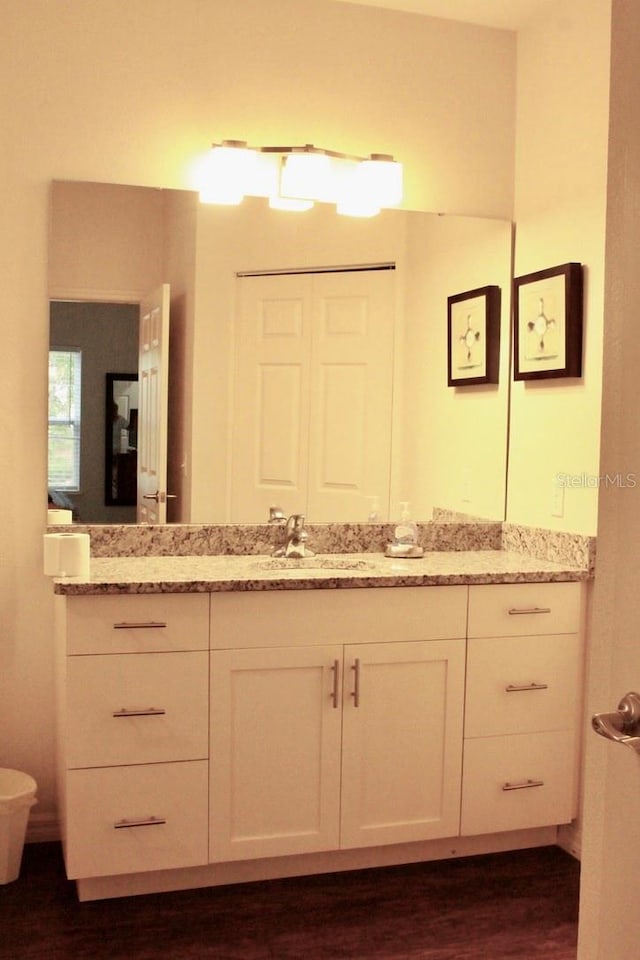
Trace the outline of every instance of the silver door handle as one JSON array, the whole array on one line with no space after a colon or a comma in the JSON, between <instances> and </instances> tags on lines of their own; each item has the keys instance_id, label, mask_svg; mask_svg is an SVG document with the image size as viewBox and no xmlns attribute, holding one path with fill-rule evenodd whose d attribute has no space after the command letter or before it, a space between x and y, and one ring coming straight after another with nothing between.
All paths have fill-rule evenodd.
<instances>
[{"instance_id":1,"label":"silver door handle","mask_svg":"<svg viewBox=\"0 0 640 960\"><path fill-rule=\"evenodd\" d=\"M617 711L613 713L595 713L592 718L592 727L594 731L605 738L628 746L636 752L640 754L640 694L632 691L626 694L619 703Z\"/></svg>"},{"instance_id":2,"label":"silver door handle","mask_svg":"<svg viewBox=\"0 0 640 960\"><path fill-rule=\"evenodd\" d=\"M355 658L352 668L354 675L354 687L351 695L353 698L355 708L360 706L360 658Z\"/></svg>"},{"instance_id":3,"label":"silver door handle","mask_svg":"<svg viewBox=\"0 0 640 960\"><path fill-rule=\"evenodd\" d=\"M163 494L159 492L161 491L157 491L153 494L147 494L143 495L143 499L147 499L152 500L156 502L164 502L169 499L176 499L178 495L170 494L171 493Z\"/></svg>"}]
</instances>

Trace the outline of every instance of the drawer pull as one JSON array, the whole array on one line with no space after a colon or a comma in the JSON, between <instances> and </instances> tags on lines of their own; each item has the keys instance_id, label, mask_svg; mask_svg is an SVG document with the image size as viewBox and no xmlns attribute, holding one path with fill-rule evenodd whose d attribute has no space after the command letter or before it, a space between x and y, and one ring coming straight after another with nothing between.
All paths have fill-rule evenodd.
<instances>
[{"instance_id":1,"label":"drawer pull","mask_svg":"<svg viewBox=\"0 0 640 960\"><path fill-rule=\"evenodd\" d=\"M514 692L518 692L542 690L548 689L548 684L544 683L537 683L533 682L528 684L508 684L505 688L505 692L509 693Z\"/></svg>"},{"instance_id":2,"label":"drawer pull","mask_svg":"<svg viewBox=\"0 0 640 960\"><path fill-rule=\"evenodd\" d=\"M533 606L535 607L511 608L507 611L509 615L520 615L543 614L551 613L551 607L541 607Z\"/></svg>"},{"instance_id":3,"label":"drawer pull","mask_svg":"<svg viewBox=\"0 0 640 960\"><path fill-rule=\"evenodd\" d=\"M112 716L115 718L149 716L161 716L166 714L166 710L163 708L155 708L151 707L144 709L132 709L122 708L121 710L113 712Z\"/></svg>"},{"instance_id":4,"label":"drawer pull","mask_svg":"<svg viewBox=\"0 0 640 960\"><path fill-rule=\"evenodd\" d=\"M114 823L113 825L114 829L125 829L137 827L142 827L167 824L166 818L152 816L148 818L136 820L123 819Z\"/></svg>"},{"instance_id":5,"label":"drawer pull","mask_svg":"<svg viewBox=\"0 0 640 960\"><path fill-rule=\"evenodd\" d=\"M148 621L141 621L139 622L118 622L113 624L113 628L117 630L120 629L137 629L164 628L167 626L166 622Z\"/></svg>"},{"instance_id":6,"label":"drawer pull","mask_svg":"<svg viewBox=\"0 0 640 960\"><path fill-rule=\"evenodd\" d=\"M507 782L503 784L502 789L504 792L509 791L525 789L529 789L535 787L539 787L544 785L544 781L528 779L525 781L514 783Z\"/></svg>"}]
</instances>

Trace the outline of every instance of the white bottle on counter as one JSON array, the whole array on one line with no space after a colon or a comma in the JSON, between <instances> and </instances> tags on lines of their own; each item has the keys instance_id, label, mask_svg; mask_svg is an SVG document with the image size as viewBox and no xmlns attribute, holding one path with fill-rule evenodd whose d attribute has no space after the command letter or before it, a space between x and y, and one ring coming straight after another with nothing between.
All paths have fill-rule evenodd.
<instances>
[{"instance_id":1,"label":"white bottle on counter","mask_svg":"<svg viewBox=\"0 0 640 960\"><path fill-rule=\"evenodd\" d=\"M411 519L410 506L409 501L401 502L401 518L394 531L395 541L397 543L412 545L416 544L418 540L418 533L417 524Z\"/></svg>"}]
</instances>

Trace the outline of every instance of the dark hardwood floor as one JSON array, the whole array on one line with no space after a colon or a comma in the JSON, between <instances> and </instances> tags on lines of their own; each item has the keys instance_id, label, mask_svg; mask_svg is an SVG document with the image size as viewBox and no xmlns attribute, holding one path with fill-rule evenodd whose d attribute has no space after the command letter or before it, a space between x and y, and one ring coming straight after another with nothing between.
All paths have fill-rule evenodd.
<instances>
[{"instance_id":1,"label":"dark hardwood floor","mask_svg":"<svg viewBox=\"0 0 640 960\"><path fill-rule=\"evenodd\" d=\"M78 903L74 885L65 879L59 844L26 845L19 879L0 887L0 959L7 960L258 960L470 960L576 960L579 866L571 856L554 847L414 865L84 903Z\"/></svg>"}]
</instances>

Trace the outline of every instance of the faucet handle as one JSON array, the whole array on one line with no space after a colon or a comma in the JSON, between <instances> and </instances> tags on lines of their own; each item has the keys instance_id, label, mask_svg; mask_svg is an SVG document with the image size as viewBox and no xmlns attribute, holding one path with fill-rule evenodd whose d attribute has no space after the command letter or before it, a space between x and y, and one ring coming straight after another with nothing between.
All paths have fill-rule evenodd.
<instances>
[{"instance_id":1,"label":"faucet handle","mask_svg":"<svg viewBox=\"0 0 640 960\"><path fill-rule=\"evenodd\" d=\"M271 505L269 509L269 523L274 524L283 524L287 522L287 518L283 512L281 507L275 505Z\"/></svg>"},{"instance_id":2,"label":"faucet handle","mask_svg":"<svg viewBox=\"0 0 640 960\"><path fill-rule=\"evenodd\" d=\"M301 514L292 514L287 521L287 533L301 533L304 531L305 521L305 516Z\"/></svg>"}]
</instances>

